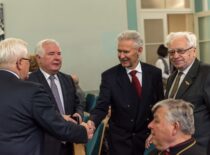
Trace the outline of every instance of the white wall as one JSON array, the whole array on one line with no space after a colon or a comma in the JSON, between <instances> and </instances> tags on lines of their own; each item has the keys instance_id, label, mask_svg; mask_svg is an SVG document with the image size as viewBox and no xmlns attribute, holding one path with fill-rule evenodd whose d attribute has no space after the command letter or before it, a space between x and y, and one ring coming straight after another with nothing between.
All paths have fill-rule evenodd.
<instances>
[{"instance_id":1,"label":"white wall","mask_svg":"<svg viewBox=\"0 0 210 155\"><path fill-rule=\"evenodd\" d=\"M118 63L116 48L116 43L115 41L117 34L126 29L127 29L127 19L126 0L0 0L4 5L5 27L6 37L17 37L26 40L29 44L29 50L33 51L36 44L39 40L46 38L53 38L60 42L62 48L63 62L62 72L71 73L75 73L79 76L81 87L85 90L95 90L99 89L101 77L101 72Z\"/></svg>"}]
</instances>

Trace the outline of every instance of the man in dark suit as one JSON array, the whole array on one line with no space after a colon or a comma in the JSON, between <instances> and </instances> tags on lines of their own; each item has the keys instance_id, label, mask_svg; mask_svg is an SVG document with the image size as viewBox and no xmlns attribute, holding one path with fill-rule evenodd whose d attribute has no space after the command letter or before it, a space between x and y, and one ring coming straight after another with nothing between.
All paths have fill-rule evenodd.
<instances>
[{"instance_id":1,"label":"man in dark suit","mask_svg":"<svg viewBox=\"0 0 210 155\"><path fill-rule=\"evenodd\" d=\"M145 140L149 132L147 125L151 121L152 117L151 107L158 101L163 98L163 87L162 82L161 71L157 68L153 66L139 61L140 56L142 53L142 48L143 44L139 33L135 31L125 31L120 34L118 38L118 56L120 64L113 67L109 69L102 74L102 82L100 88L100 92L96 107L91 113L91 120L87 123L94 128L94 124L96 127L106 115L108 111L110 104L111 106L111 117L109 123L109 132L108 139L110 150L110 155L139 155L143 154L144 150L144 146ZM130 75L133 70L137 74L134 76Z\"/></svg>"},{"instance_id":2,"label":"man in dark suit","mask_svg":"<svg viewBox=\"0 0 210 155\"><path fill-rule=\"evenodd\" d=\"M169 78L167 83L166 92L166 98L171 98L182 99L192 103L194 106L195 128L195 133L194 137L195 137L199 145L207 149L207 145L210 138L210 129L209 131L210 123L210 66L202 63L196 58L196 37L193 33L187 32L175 32L177 33L172 33L167 36L166 44L169 49L169 57L172 64L177 70ZM177 91L174 91L175 81L178 81ZM177 78L181 71L181 78ZM175 79L180 79L179 81Z\"/></svg>"},{"instance_id":3,"label":"man in dark suit","mask_svg":"<svg viewBox=\"0 0 210 155\"><path fill-rule=\"evenodd\" d=\"M155 145L156 149L155 149L148 154L150 155L180 155L178 154L185 155L206 155L205 149L198 145L197 144L196 140L192 136L195 130L194 123L193 108L192 104L183 100L167 99L159 102L153 106L152 110L154 114L154 119L150 123L148 126L151 130L152 138L152 143Z\"/></svg>"},{"instance_id":4,"label":"man in dark suit","mask_svg":"<svg viewBox=\"0 0 210 155\"><path fill-rule=\"evenodd\" d=\"M29 65L28 51L26 47L26 43L22 40L13 38L10 38L0 42L0 117L0 123L1 121L0 129L0 155L43 155L43 146L44 131L48 132L52 135L63 141L67 141L83 143L87 142L87 134L90 139L91 133L88 127L85 123L78 125L74 123L65 121L61 115L55 110L55 106L51 103L49 96L41 85L39 84L27 81L23 81L23 79L26 79L28 75Z\"/></svg>"},{"instance_id":5,"label":"man in dark suit","mask_svg":"<svg viewBox=\"0 0 210 155\"><path fill-rule=\"evenodd\" d=\"M62 114L78 117L80 122L82 121L83 111L83 106L80 102L78 96L76 95L76 91L75 86L71 77L71 76L65 74L59 71L62 64L61 49L59 45L55 40L51 39L47 39L40 41L37 45L35 53L36 53L36 57L39 67L39 69L29 75L29 80L42 84L45 88L49 95L51 99L52 104L56 106L58 111ZM45 155L69 155L73 154L73 147L72 143L67 142L67 143L61 141L55 138L48 134L45 134L45 146L44 151ZM54 76L56 85L58 89L59 97L59 101L55 99L57 99L52 89L51 90L52 84L50 78L52 76ZM70 121L75 122L71 117L69 117Z\"/></svg>"}]
</instances>

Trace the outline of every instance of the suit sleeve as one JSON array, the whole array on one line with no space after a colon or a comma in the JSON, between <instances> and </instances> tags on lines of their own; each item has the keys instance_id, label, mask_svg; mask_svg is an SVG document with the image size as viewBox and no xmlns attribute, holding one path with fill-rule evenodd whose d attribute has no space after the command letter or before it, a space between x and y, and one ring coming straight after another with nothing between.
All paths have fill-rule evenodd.
<instances>
[{"instance_id":1,"label":"suit sleeve","mask_svg":"<svg viewBox=\"0 0 210 155\"><path fill-rule=\"evenodd\" d=\"M208 105L206 105L208 109L208 110L210 114L210 74L209 71L207 77L206 75L206 80L204 86L204 95L205 103Z\"/></svg>"},{"instance_id":2,"label":"suit sleeve","mask_svg":"<svg viewBox=\"0 0 210 155\"><path fill-rule=\"evenodd\" d=\"M75 112L79 113L82 118L83 118L84 106L85 105L81 103L83 102L81 102L79 96L77 92L76 87L74 83L72 78L71 77L70 75L68 79L70 79L71 84L74 90L74 106Z\"/></svg>"},{"instance_id":3,"label":"suit sleeve","mask_svg":"<svg viewBox=\"0 0 210 155\"><path fill-rule=\"evenodd\" d=\"M159 101L163 99L164 97L163 83L162 80L162 75L160 70L158 70L156 78L157 78L157 84L156 82L157 86L157 90L156 88L157 92L156 90L157 94L157 96L156 94L157 98L157 101Z\"/></svg>"},{"instance_id":4,"label":"suit sleeve","mask_svg":"<svg viewBox=\"0 0 210 155\"><path fill-rule=\"evenodd\" d=\"M47 131L53 135L57 138L64 141L68 141L78 143L86 143L87 141L87 135L86 130L83 126L74 124L75 123L65 121L62 117L57 111L56 113L55 107L50 102L49 96L47 94L42 86L38 86L37 90L35 91L34 91L31 103L32 103L32 112L36 122Z\"/></svg>"},{"instance_id":5,"label":"suit sleeve","mask_svg":"<svg viewBox=\"0 0 210 155\"><path fill-rule=\"evenodd\" d=\"M111 98L111 93L109 81L107 77L106 78L104 74L102 74L102 81L100 87L100 92L97 102L96 106L91 112L90 119L94 122L97 127L101 121L105 118L108 112L109 107Z\"/></svg>"}]
</instances>

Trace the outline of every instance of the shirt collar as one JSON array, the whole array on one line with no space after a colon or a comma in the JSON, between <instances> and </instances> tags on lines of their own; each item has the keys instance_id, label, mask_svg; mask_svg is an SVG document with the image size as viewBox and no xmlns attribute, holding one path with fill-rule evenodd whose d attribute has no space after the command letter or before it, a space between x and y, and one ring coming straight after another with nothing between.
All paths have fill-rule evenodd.
<instances>
[{"instance_id":1,"label":"shirt collar","mask_svg":"<svg viewBox=\"0 0 210 155\"><path fill-rule=\"evenodd\" d=\"M132 69L126 68L127 75L128 74L133 70L135 70L139 73L142 73L142 70L141 63L139 62L135 69Z\"/></svg>"},{"instance_id":2,"label":"shirt collar","mask_svg":"<svg viewBox=\"0 0 210 155\"><path fill-rule=\"evenodd\" d=\"M182 71L181 72L183 72L184 75L186 75L188 72L193 64L195 60L185 70ZM180 72L180 71L179 71Z\"/></svg>"},{"instance_id":3,"label":"shirt collar","mask_svg":"<svg viewBox=\"0 0 210 155\"><path fill-rule=\"evenodd\" d=\"M46 72L42 69L40 67L40 71L43 73L44 77L48 80L51 75ZM56 80L57 78L58 80L57 74L54 75Z\"/></svg>"},{"instance_id":4,"label":"shirt collar","mask_svg":"<svg viewBox=\"0 0 210 155\"><path fill-rule=\"evenodd\" d=\"M181 143L169 148L169 152L173 153L171 154L177 154L175 153L182 151L180 150L184 150L184 149L189 147L189 148L193 146L196 142L197 141L193 138L191 138L187 140L186 141Z\"/></svg>"}]
</instances>

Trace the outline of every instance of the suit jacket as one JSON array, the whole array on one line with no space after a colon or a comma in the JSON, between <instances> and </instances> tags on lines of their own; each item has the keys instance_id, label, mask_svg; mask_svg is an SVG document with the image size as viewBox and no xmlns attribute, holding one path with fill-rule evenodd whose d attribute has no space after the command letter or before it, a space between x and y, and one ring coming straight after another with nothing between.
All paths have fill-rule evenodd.
<instances>
[{"instance_id":1,"label":"suit jacket","mask_svg":"<svg viewBox=\"0 0 210 155\"><path fill-rule=\"evenodd\" d=\"M203 64L199 61L196 58L195 60L189 71L185 77L178 90L176 97L176 99L182 99L186 101L191 102L194 106L195 129L195 133L194 137L195 137L199 145L201 145L207 149L207 145L209 140L210 140L210 129L209 131L210 123L210 66L208 65ZM168 93L177 73L177 71L176 70L169 78L167 83L166 92L166 98L168 98Z\"/></svg>"},{"instance_id":2,"label":"suit jacket","mask_svg":"<svg viewBox=\"0 0 210 155\"><path fill-rule=\"evenodd\" d=\"M50 103L50 98L41 85L32 82L20 80L13 74L7 71L0 70L0 123L1 121L0 130L0 155L43 155L43 146L44 130L50 133L56 137L61 140L68 141L80 142L84 143L87 142L87 136L86 129L83 127L70 122L66 122L59 113L56 112L54 105Z\"/></svg>"},{"instance_id":3,"label":"suit jacket","mask_svg":"<svg viewBox=\"0 0 210 155\"><path fill-rule=\"evenodd\" d=\"M204 148L203 148L198 145L197 144L195 140L195 139L192 138L192 139L186 141L182 143L178 144L175 146L171 148L170 149L170 153L168 154L173 155L181 155L179 154L184 155L207 155ZM150 155L164 155L166 154L162 151L158 151L157 149L155 149L148 154Z\"/></svg>"},{"instance_id":4,"label":"suit jacket","mask_svg":"<svg viewBox=\"0 0 210 155\"><path fill-rule=\"evenodd\" d=\"M151 108L155 103L163 98L163 89L161 73L160 69L150 65L141 62L142 70L142 97L140 98L138 97L134 88L133 88L125 68L120 65L120 64L106 71L102 75L102 80L100 88L100 92L96 107L91 113L90 119L91 118L97 126L106 115L108 110L109 105L111 105L111 117L109 123L109 143L111 155L124 155L139 154L143 154L144 150L144 146L145 140L149 133L147 126L152 119L152 115Z\"/></svg>"},{"instance_id":5,"label":"suit jacket","mask_svg":"<svg viewBox=\"0 0 210 155\"><path fill-rule=\"evenodd\" d=\"M75 86L71 77L71 76L65 74L61 72L60 71L57 75L59 79L60 82L63 95L64 103L65 114L69 115L73 115L75 112L79 113L83 118L83 105L81 104L80 103L78 96L76 95L76 91ZM61 141L52 136L47 133L46 132L45 139L45 147L44 149L45 155L59 155L59 154L61 147ZM59 111L58 107L57 106L56 101L54 97L50 87L46 79L43 74L40 70L37 70L29 75L29 80L32 81L37 82L43 85L45 89L49 95L51 100L51 103L56 106L57 110Z\"/></svg>"}]
</instances>

